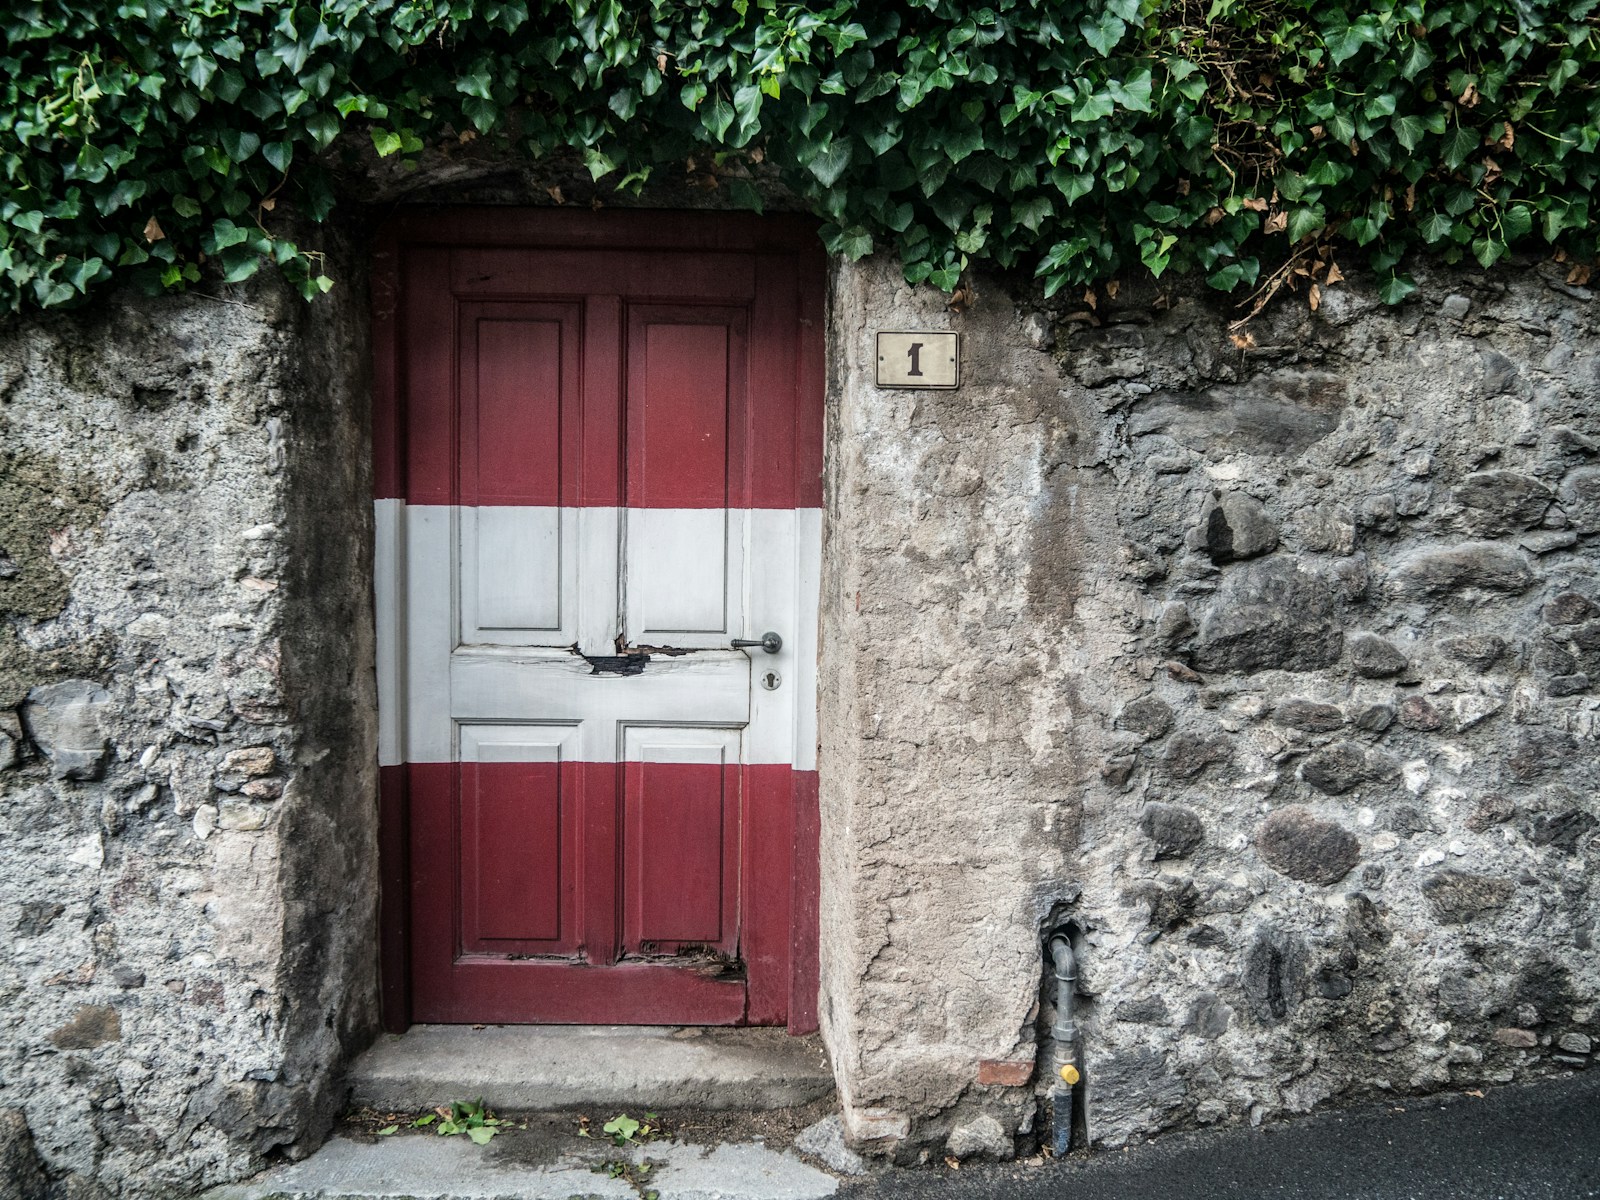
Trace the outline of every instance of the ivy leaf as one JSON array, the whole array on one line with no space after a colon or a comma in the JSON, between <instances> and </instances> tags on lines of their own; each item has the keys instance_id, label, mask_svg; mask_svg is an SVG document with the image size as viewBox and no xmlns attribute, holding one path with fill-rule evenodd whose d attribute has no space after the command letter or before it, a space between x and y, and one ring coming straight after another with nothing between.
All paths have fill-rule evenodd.
<instances>
[{"instance_id":1,"label":"ivy leaf","mask_svg":"<svg viewBox=\"0 0 1600 1200\"><path fill-rule=\"evenodd\" d=\"M1422 118L1414 115L1405 115L1393 118L1391 125L1397 140L1408 151L1414 151L1421 142L1428 129Z\"/></svg>"},{"instance_id":2,"label":"ivy leaf","mask_svg":"<svg viewBox=\"0 0 1600 1200\"><path fill-rule=\"evenodd\" d=\"M288 142L266 143L261 149L262 156L274 169L281 173L286 173L292 158L292 144Z\"/></svg>"},{"instance_id":3,"label":"ivy leaf","mask_svg":"<svg viewBox=\"0 0 1600 1200\"><path fill-rule=\"evenodd\" d=\"M1374 19L1369 14L1347 25L1329 30L1323 35L1331 63L1337 67L1350 59L1365 46L1380 44L1383 39Z\"/></svg>"},{"instance_id":4,"label":"ivy leaf","mask_svg":"<svg viewBox=\"0 0 1600 1200\"><path fill-rule=\"evenodd\" d=\"M1471 246L1472 253L1481 266L1486 269L1490 268L1502 257L1509 252L1509 248L1503 240L1484 236L1473 239Z\"/></svg>"},{"instance_id":5,"label":"ivy leaf","mask_svg":"<svg viewBox=\"0 0 1600 1200\"><path fill-rule=\"evenodd\" d=\"M1454 221L1444 213L1431 213L1420 222L1418 228L1425 241L1431 244L1439 242L1449 235L1454 227Z\"/></svg>"},{"instance_id":6,"label":"ivy leaf","mask_svg":"<svg viewBox=\"0 0 1600 1200\"><path fill-rule=\"evenodd\" d=\"M223 271L223 281L230 284L240 282L251 277L258 271L261 261L260 256L250 247L237 247L226 251L221 256Z\"/></svg>"},{"instance_id":7,"label":"ivy leaf","mask_svg":"<svg viewBox=\"0 0 1600 1200\"><path fill-rule=\"evenodd\" d=\"M1326 225L1326 216L1324 208L1320 205L1297 206L1289 211L1286 233L1291 244L1296 244L1308 235L1317 231Z\"/></svg>"},{"instance_id":8,"label":"ivy leaf","mask_svg":"<svg viewBox=\"0 0 1600 1200\"><path fill-rule=\"evenodd\" d=\"M1435 61L1435 56L1426 43L1420 39L1413 39L1408 46L1399 72L1407 80L1413 80Z\"/></svg>"},{"instance_id":9,"label":"ivy leaf","mask_svg":"<svg viewBox=\"0 0 1600 1200\"><path fill-rule=\"evenodd\" d=\"M1446 166L1453 170L1458 169L1481 143L1481 134L1476 130L1462 126L1458 126L1445 134L1441 151L1441 156Z\"/></svg>"},{"instance_id":10,"label":"ivy leaf","mask_svg":"<svg viewBox=\"0 0 1600 1200\"><path fill-rule=\"evenodd\" d=\"M1506 209L1502 215L1501 222L1501 234L1507 242L1513 242L1528 235L1533 227L1533 213L1526 205L1516 204Z\"/></svg>"},{"instance_id":11,"label":"ivy leaf","mask_svg":"<svg viewBox=\"0 0 1600 1200\"><path fill-rule=\"evenodd\" d=\"M1013 219L1031 232L1038 232L1042 224L1053 215L1054 207L1049 198L1044 196L1036 196L1013 203L1011 211Z\"/></svg>"},{"instance_id":12,"label":"ivy leaf","mask_svg":"<svg viewBox=\"0 0 1600 1200\"><path fill-rule=\"evenodd\" d=\"M1385 305L1397 305L1413 293L1418 285L1408 276L1395 273L1391 273L1380 281L1378 290L1380 298Z\"/></svg>"},{"instance_id":13,"label":"ivy leaf","mask_svg":"<svg viewBox=\"0 0 1600 1200\"><path fill-rule=\"evenodd\" d=\"M1136 73L1124 82L1112 81L1108 89L1112 98L1126 110L1143 113L1151 112L1152 80L1151 72L1147 69Z\"/></svg>"},{"instance_id":14,"label":"ivy leaf","mask_svg":"<svg viewBox=\"0 0 1600 1200\"><path fill-rule=\"evenodd\" d=\"M326 148L338 134L340 126L339 118L332 112L320 111L305 119L305 127L319 148Z\"/></svg>"},{"instance_id":15,"label":"ivy leaf","mask_svg":"<svg viewBox=\"0 0 1600 1200\"><path fill-rule=\"evenodd\" d=\"M825 186L830 187L837 183L852 161L853 149L849 137L839 136L817 148L813 156L806 165L815 177Z\"/></svg>"},{"instance_id":16,"label":"ivy leaf","mask_svg":"<svg viewBox=\"0 0 1600 1200\"><path fill-rule=\"evenodd\" d=\"M1085 39L1100 57L1108 57L1126 32L1126 22L1112 12L1107 11L1100 14L1097 18L1085 17L1079 22L1079 29Z\"/></svg>"},{"instance_id":17,"label":"ivy leaf","mask_svg":"<svg viewBox=\"0 0 1600 1200\"><path fill-rule=\"evenodd\" d=\"M711 103L702 108L700 112L701 123L712 135L719 142L723 141L735 118L734 107L719 93L712 98Z\"/></svg>"},{"instance_id":18,"label":"ivy leaf","mask_svg":"<svg viewBox=\"0 0 1600 1200\"><path fill-rule=\"evenodd\" d=\"M218 136L223 148L231 159L236 163L242 162L250 158L261 146L261 138L253 132L229 129L220 132Z\"/></svg>"},{"instance_id":19,"label":"ivy leaf","mask_svg":"<svg viewBox=\"0 0 1600 1200\"><path fill-rule=\"evenodd\" d=\"M374 146L380 157L386 157L399 152L402 147L402 138L398 133L377 127L373 127L370 132Z\"/></svg>"}]
</instances>

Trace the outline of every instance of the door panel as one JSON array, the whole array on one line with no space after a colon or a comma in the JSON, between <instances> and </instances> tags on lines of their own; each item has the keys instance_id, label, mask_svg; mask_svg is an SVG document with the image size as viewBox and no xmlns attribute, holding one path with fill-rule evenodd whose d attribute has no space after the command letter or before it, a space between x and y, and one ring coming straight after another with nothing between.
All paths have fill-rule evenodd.
<instances>
[{"instance_id":1,"label":"door panel","mask_svg":"<svg viewBox=\"0 0 1600 1200\"><path fill-rule=\"evenodd\" d=\"M577 739L575 726L464 725L460 726L460 880L463 954L576 954L582 942L577 894L581 843L581 799L571 767Z\"/></svg>"},{"instance_id":2,"label":"door panel","mask_svg":"<svg viewBox=\"0 0 1600 1200\"><path fill-rule=\"evenodd\" d=\"M579 584L578 529L575 510L542 506L483 506L457 509L461 627L460 642L468 644L568 646L578 639Z\"/></svg>"},{"instance_id":3,"label":"door panel","mask_svg":"<svg viewBox=\"0 0 1600 1200\"><path fill-rule=\"evenodd\" d=\"M582 309L578 304L524 303L480 303L459 305L458 394L456 403L457 455L457 503L476 505L559 505L572 493L576 474L581 468L582 402L580 356Z\"/></svg>"},{"instance_id":4,"label":"door panel","mask_svg":"<svg viewBox=\"0 0 1600 1200\"><path fill-rule=\"evenodd\" d=\"M723 648L742 626L747 513L723 508L662 509L632 508L625 510L623 632L629 645L701 649Z\"/></svg>"},{"instance_id":5,"label":"door panel","mask_svg":"<svg viewBox=\"0 0 1600 1200\"><path fill-rule=\"evenodd\" d=\"M807 1021L813 1000L795 989L795 845L811 762L814 601L821 532L811 488L795 482L820 440L820 377L799 370L800 312L793 258L731 250L612 249L576 240L562 247L438 245L432 231L396 252L394 326L377 334L397 357L392 379L397 493L377 502L382 748L404 766L409 1004L415 1020L715 1023ZM774 657L729 646L773 627L784 634L784 650Z\"/></svg>"},{"instance_id":6,"label":"door panel","mask_svg":"<svg viewBox=\"0 0 1600 1200\"><path fill-rule=\"evenodd\" d=\"M737 951L741 794L737 730L629 727L624 732L625 768L623 855L624 953L651 955L676 954L686 950L732 957Z\"/></svg>"}]
</instances>

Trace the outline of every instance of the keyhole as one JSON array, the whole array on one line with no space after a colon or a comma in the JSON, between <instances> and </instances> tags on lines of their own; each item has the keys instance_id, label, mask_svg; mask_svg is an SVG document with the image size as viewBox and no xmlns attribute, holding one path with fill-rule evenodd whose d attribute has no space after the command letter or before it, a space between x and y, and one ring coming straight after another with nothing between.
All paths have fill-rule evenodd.
<instances>
[{"instance_id":1,"label":"keyhole","mask_svg":"<svg viewBox=\"0 0 1600 1200\"><path fill-rule=\"evenodd\" d=\"M765 690L772 691L777 690L781 683L781 677L779 673L774 670L769 669L764 672L761 677L761 684Z\"/></svg>"},{"instance_id":2,"label":"keyhole","mask_svg":"<svg viewBox=\"0 0 1600 1200\"><path fill-rule=\"evenodd\" d=\"M907 351L911 362L908 376L919 377L923 374L920 368L920 353L923 347L924 343L912 343Z\"/></svg>"}]
</instances>

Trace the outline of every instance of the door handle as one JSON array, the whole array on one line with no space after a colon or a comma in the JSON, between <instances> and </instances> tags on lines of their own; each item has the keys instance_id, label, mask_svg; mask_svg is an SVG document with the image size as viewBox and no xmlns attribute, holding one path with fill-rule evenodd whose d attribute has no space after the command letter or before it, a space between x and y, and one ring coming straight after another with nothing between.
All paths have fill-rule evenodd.
<instances>
[{"instance_id":1,"label":"door handle","mask_svg":"<svg viewBox=\"0 0 1600 1200\"><path fill-rule=\"evenodd\" d=\"M739 649L759 648L769 654L776 654L780 652L784 641L777 632L767 631L758 639L733 639L731 643L732 648Z\"/></svg>"}]
</instances>

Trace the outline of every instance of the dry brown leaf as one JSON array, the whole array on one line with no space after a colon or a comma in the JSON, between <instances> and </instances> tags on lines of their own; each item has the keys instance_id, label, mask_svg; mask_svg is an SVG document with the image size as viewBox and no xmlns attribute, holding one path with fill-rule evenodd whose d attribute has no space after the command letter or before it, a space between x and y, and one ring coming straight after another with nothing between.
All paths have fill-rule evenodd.
<instances>
[{"instance_id":1,"label":"dry brown leaf","mask_svg":"<svg viewBox=\"0 0 1600 1200\"><path fill-rule=\"evenodd\" d=\"M748 156L749 160L752 164L760 164L764 162L765 156L764 148L761 146L756 146L750 149Z\"/></svg>"},{"instance_id":2,"label":"dry brown leaf","mask_svg":"<svg viewBox=\"0 0 1600 1200\"><path fill-rule=\"evenodd\" d=\"M1263 227L1265 233L1269 234L1286 231L1287 223L1287 214L1281 210L1270 214Z\"/></svg>"},{"instance_id":3,"label":"dry brown leaf","mask_svg":"<svg viewBox=\"0 0 1600 1200\"><path fill-rule=\"evenodd\" d=\"M1225 215L1224 211L1219 207L1214 207L1209 209L1203 218L1203 223L1207 226L1213 226L1222 220Z\"/></svg>"},{"instance_id":4,"label":"dry brown leaf","mask_svg":"<svg viewBox=\"0 0 1600 1200\"><path fill-rule=\"evenodd\" d=\"M1361 147L1356 138L1352 137L1348 143L1350 151L1353 156L1359 155Z\"/></svg>"},{"instance_id":5,"label":"dry brown leaf","mask_svg":"<svg viewBox=\"0 0 1600 1200\"><path fill-rule=\"evenodd\" d=\"M1187 178L1180 178L1176 186L1177 194L1181 197L1189 195L1192 187L1191 181Z\"/></svg>"},{"instance_id":6,"label":"dry brown leaf","mask_svg":"<svg viewBox=\"0 0 1600 1200\"><path fill-rule=\"evenodd\" d=\"M1592 267L1587 264L1580 264L1573 265L1566 278L1566 282L1571 285L1578 286L1586 286L1592 278Z\"/></svg>"},{"instance_id":7,"label":"dry brown leaf","mask_svg":"<svg viewBox=\"0 0 1600 1200\"><path fill-rule=\"evenodd\" d=\"M548 194L556 205L561 205L565 203L564 195L561 188L557 185L553 185L546 188Z\"/></svg>"},{"instance_id":8,"label":"dry brown leaf","mask_svg":"<svg viewBox=\"0 0 1600 1200\"><path fill-rule=\"evenodd\" d=\"M1249 211L1260 212L1267 211L1269 204L1266 199L1258 197L1249 197L1242 201L1243 207Z\"/></svg>"},{"instance_id":9,"label":"dry brown leaf","mask_svg":"<svg viewBox=\"0 0 1600 1200\"><path fill-rule=\"evenodd\" d=\"M962 312L971 305L975 298L975 293L969 283L961 281L952 293L947 305L949 310L958 314Z\"/></svg>"},{"instance_id":10,"label":"dry brown leaf","mask_svg":"<svg viewBox=\"0 0 1600 1200\"><path fill-rule=\"evenodd\" d=\"M1093 288L1087 288L1083 296L1083 301L1092 309L1096 309L1098 305L1098 298Z\"/></svg>"},{"instance_id":11,"label":"dry brown leaf","mask_svg":"<svg viewBox=\"0 0 1600 1200\"><path fill-rule=\"evenodd\" d=\"M1326 286L1332 286L1346 279L1336 263L1330 263L1328 269L1324 282Z\"/></svg>"},{"instance_id":12,"label":"dry brown leaf","mask_svg":"<svg viewBox=\"0 0 1600 1200\"><path fill-rule=\"evenodd\" d=\"M1504 149L1509 151L1513 148L1515 141L1515 132L1513 127L1510 122L1502 122L1504 131L1503 136L1495 143Z\"/></svg>"},{"instance_id":13,"label":"dry brown leaf","mask_svg":"<svg viewBox=\"0 0 1600 1200\"><path fill-rule=\"evenodd\" d=\"M461 131L458 135L458 142L461 144L466 144L476 140L479 135L476 130L469 129Z\"/></svg>"},{"instance_id":14,"label":"dry brown leaf","mask_svg":"<svg viewBox=\"0 0 1600 1200\"><path fill-rule=\"evenodd\" d=\"M961 1165L959 1160L953 1156L946 1156L944 1162L947 1167L952 1170L959 1170Z\"/></svg>"},{"instance_id":15,"label":"dry brown leaf","mask_svg":"<svg viewBox=\"0 0 1600 1200\"><path fill-rule=\"evenodd\" d=\"M166 235L155 216L151 216L144 227L143 234L147 242L152 243L164 239Z\"/></svg>"},{"instance_id":16,"label":"dry brown leaf","mask_svg":"<svg viewBox=\"0 0 1600 1200\"><path fill-rule=\"evenodd\" d=\"M1496 182L1502 176L1502 171L1496 160L1486 156L1483 161L1485 172L1483 183L1487 185Z\"/></svg>"},{"instance_id":17,"label":"dry brown leaf","mask_svg":"<svg viewBox=\"0 0 1600 1200\"><path fill-rule=\"evenodd\" d=\"M1110 280L1104 285L1108 298L1115 300L1120 289L1120 283L1116 280Z\"/></svg>"},{"instance_id":18,"label":"dry brown leaf","mask_svg":"<svg viewBox=\"0 0 1600 1200\"><path fill-rule=\"evenodd\" d=\"M1314 312L1320 308L1321 298L1321 291L1316 283L1311 283L1308 294L1308 302L1310 310Z\"/></svg>"},{"instance_id":19,"label":"dry brown leaf","mask_svg":"<svg viewBox=\"0 0 1600 1200\"><path fill-rule=\"evenodd\" d=\"M1253 335L1247 332L1230 334L1229 339L1235 348L1242 349L1250 349L1255 347L1256 343Z\"/></svg>"},{"instance_id":20,"label":"dry brown leaf","mask_svg":"<svg viewBox=\"0 0 1600 1200\"><path fill-rule=\"evenodd\" d=\"M1416 187L1414 183L1408 186L1404 194L1404 207L1407 212L1413 211L1416 199Z\"/></svg>"},{"instance_id":21,"label":"dry brown leaf","mask_svg":"<svg viewBox=\"0 0 1600 1200\"><path fill-rule=\"evenodd\" d=\"M1314 141L1321 140L1325 135L1325 127L1319 123L1310 127L1309 132L1311 137Z\"/></svg>"},{"instance_id":22,"label":"dry brown leaf","mask_svg":"<svg viewBox=\"0 0 1600 1200\"><path fill-rule=\"evenodd\" d=\"M1566 249L1561 247L1557 247L1553 254L1553 260L1557 263L1565 263L1568 259L1568 253Z\"/></svg>"},{"instance_id":23,"label":"dry brown leaf","mask_svg":"<svg viewBox=\"0 0 1600 1200\"><path fill-rule=\"evenodd\" d=\"M656 60L656 64L658 71L665 75L668 63L668 56L664 53L658 53Z\"/></svg>"},{"instance_id":24,"label":"dry brown leaf","mask_svg":"<svg viewBox=\"0 0 1600 1200\"><path fill-rule=\"evenodd\" d=\"M271 212L275 210L276 202L274 197L269 196L262 199L259 205L260 209L267 212Z\"/></svg>"}]
</instances>

